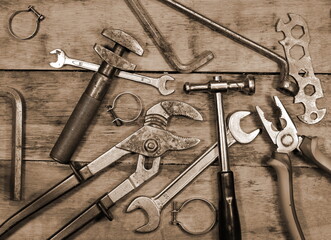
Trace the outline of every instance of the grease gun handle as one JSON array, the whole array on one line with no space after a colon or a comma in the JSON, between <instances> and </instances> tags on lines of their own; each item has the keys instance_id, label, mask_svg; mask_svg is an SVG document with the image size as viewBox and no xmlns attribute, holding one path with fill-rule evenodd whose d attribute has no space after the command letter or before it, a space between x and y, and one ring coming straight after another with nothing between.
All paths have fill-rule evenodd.
<instances>
[{"instance_id":1,"label":"grease gun handle","mask_svg":"<svg viewBox=\"0 0 331 240\"><path fill-rule=\"evenodd\" d=\"M331 159L326 156L319 150L318 145L318 138L316 137L309 137L303 136L303 140L299 148L301 151L303 156L308 159L315 163L316 165L325 171L329 174L331 174Z\"/></svg>"},{"instance_id":2,"label":"grease gun handle","mask_svg":"<svg viewBox=\"0 0 331 240\"><path fill-rule=\"evenodd\" d=\"M234 177L232 171L225 172L218 172L219 196L219 209L218 213L219 223L219 239L234 240L241 240L241 229L240 222L239 213L236 200L234 185Z\"/></svg>"}]
</instances>

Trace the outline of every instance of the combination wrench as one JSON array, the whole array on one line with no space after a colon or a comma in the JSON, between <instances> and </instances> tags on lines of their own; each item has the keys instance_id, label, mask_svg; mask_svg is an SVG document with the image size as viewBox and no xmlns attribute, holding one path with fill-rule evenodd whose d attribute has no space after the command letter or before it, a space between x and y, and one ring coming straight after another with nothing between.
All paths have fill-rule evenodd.
<instances>
[{"instance_id":1,"label":"combination wrench","mask_svg":"<svg viewBox=\"0 0 331 240\"><path fill-rule=\"evenodd\" d=\"M167 81L172 81L176 79L168 75L164 75L158 78L154 78L136 74L128 72L122 70L118 70L115 75L118 77L133 81L150 85L158 89L162 95L170 95L176 90L172 89L167 89L166 86ZM56 62L51 62L50 65L55 68L60 68L65 65L69 65L86 69L94 71L98 71L100 65L79 60L70 58L66 55L64 51L60 49L56 49L52 51L51 50L50 54L57 54L58 58Z\"/></svg>"},{"instance_id":2,"label":"combination wrench","mask_svg":"<svg viewBox=\"0 0 331 240\"><path fill-rule=\"evenodd\" d=\"M216 143L210 148L193 163L173 181L161 192L156 196L151 198L143 196L134 199L128 207L126 212L130 212L136 209L141 209L145 211L149 221L144 225L135 230L138 232L150 232L155 230L159 226L160 222L161 211L163 207L189 184L210 165L213 163L218 156L218 150L217 143ZM250 133L245 133L240 127L240 121L245 117L251 113L247 111L238 111L231 115L228 126L227 137L227 141L228 147L232 146L234 143L238 142L242 144L252 142L260 132L260 129L256 129Z\"/></svg>"}]
</instances>

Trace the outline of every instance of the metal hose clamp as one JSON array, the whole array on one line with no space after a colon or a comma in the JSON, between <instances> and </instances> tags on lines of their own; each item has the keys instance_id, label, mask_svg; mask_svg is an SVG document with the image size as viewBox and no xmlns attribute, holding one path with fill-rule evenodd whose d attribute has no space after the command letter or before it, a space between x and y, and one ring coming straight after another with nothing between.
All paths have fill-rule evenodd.
<instances>
[{"instance_id":1,"label":"metal hose clamp","mask_svg":"<svg viewBox=\"0 0 331 240\"><path fill-rule=\"evenodd\" d=\"M186 200L177 210L176 208L177 202L173 201L173 210L171 211L172 213L172 219L171 223L174 225L178 225L182 230L192 235L200 235L208 233L214 226L216 224L217 220L217 211L214 205L209 201L205 199L201 198L193 198ZM214 220L210 226L204 230L202 231L194 232L186 228L184 224L176 219L178 214L184 207L184 206L193 201L201 201L207 204L212 211L214 215Z\"/></svg>"},{"instance_id":2,"label":"metal hose clamp","mask_svg":"<svg viewBox=\"0 0 331 240\"><path fill-rule=\"evenodd\" d=\"M33 38L37 33L39 29L39 25L41 20L45 19L45 17L34 9L34 7L30 5L27 10L20 10L15 12L10 16L9 21L9 26L8 28L11 35L18 39L23 40L27 40ZM25 12L31 12L35 14L37 18L36 20L36 24L34 32L30 35L26 37L20 37L14 33L13 29L12 28L12 22L14 17L19 14Z\"/></svg>"},{"instance_id":3,"label":"metal hose clamp","mask_svg":"<svg viewBox=\"0 0 331 240\"><path fill-rule=\"evenodd\" d=\"M114 98L112 105L107 105L106 107L108 108L107 112L108 112L112 115L114 119L112 122L117 126L121 126L123 122L127 123L132 122L138 119L142 112L143 108L142 102L140 98L136 95L130 92L123 92L119 94ZM121 96L125 95L126 94L133 96L136 101L139 105L139 111L137 115L134 118L130 119L123 119L119 117L118 116L115 112L114 110L116 106L116 102Z\"/></svg>"}]
</instances>

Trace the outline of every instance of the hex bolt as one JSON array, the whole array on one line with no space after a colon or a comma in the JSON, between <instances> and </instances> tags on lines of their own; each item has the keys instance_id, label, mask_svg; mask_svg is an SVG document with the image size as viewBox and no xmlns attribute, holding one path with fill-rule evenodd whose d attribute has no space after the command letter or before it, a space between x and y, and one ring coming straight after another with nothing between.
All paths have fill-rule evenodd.
<instances>
[{"instance_id":1,"label":"hex bolt","mask_svg":"<svg viewBox=\"0 0 331 240\"><path fill-rule=\"evenodd\" d=\"M205 84L197 84L185 83L183 87L185 93L196 92L226 92L230 90L238 91L243 92L246 94L251 95L255 93L255 78L252 76L246 76L246 77L243 81L233 82L223 81L221 77L222 76L215 76L213 80Z\"/></svg>"}]
</instances>

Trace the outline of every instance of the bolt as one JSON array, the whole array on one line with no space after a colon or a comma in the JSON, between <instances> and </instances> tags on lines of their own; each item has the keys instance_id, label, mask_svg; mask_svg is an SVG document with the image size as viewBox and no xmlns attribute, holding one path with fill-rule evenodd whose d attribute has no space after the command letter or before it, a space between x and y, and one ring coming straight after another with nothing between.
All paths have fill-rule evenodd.
<instances>
[{"instance_id":1,"label":"bolt","mask_svg":"<svg viewBox=\"0 0 331 240\"><path fill-rule=\"evenodd\" d=\"M158 148L158 144L156 140L152 139L149 139L145 142L144 146L146 150L146 151L151 152L155 152Z\"/></svg>"},{"instance_id":2,"label":"bolt","mask_svg":"<svg viewBox=\"0 0 331 240\"><path fill-rule=\"evenodd\" d=\"M287 134L283 136L282 135L281 142L282 142L284 146L288 147L291 146L294 140L292 136L288 134Z\"/></svg>"},{"instance_id":3,"label":"bolt","mask_svg":"<svg viewBox=\"0 0 331 240\"><path fill-rule=\"evenodd\" d=\"M34 13L40 21L44 19L45 17L37 11L36 11L32 5L31 5L27 8Z\"/></svg>"}]
</instances>

